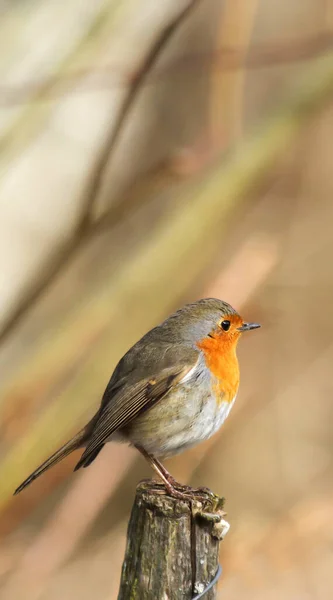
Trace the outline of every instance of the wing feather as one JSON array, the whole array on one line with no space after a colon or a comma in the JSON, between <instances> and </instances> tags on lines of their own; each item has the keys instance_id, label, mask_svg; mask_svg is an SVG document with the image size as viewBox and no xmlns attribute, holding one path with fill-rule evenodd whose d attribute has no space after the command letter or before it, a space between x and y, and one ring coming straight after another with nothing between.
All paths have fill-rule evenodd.
<instances>
[{"instance_id":1,"label":"wing feather","mask_svg":"<svg viewBox=\"0 0 333 600\"><path fill-rule=\"evenodd\" d=\"M124 427L129 423L139 414L148 409L165 395L169 390L180 382L193 368L193 364L174 367L164 369L159 376L141 381L131 386L123 386L117 392L103 407L90 436L90 439L82 456L75 468L76 470L88 463L90 459L105 443L114 432Z\"/></svg>"}]
</instances>

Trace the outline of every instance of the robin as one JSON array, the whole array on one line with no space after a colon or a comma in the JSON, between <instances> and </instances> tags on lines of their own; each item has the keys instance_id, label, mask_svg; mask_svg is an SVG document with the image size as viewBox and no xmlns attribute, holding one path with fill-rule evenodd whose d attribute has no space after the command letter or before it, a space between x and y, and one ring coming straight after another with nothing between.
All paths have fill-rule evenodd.
<instances>
[{"instance_id":1,"label":"robin","mask_svg":"<svg viewBox=\"0 0 333 600\"><path fill-rule=\"evenodd\" d=\"M95 459L106 443L110 441L125 441L136 447L162 479L169 494L179 498L189 497L182 489L188 488L177 483L159 460L181 452L212 436L221 426L227 417L235 401L239 384L239 367L236 352L237 343L242 333L260 327L257 323L246 323L228 303L218 299L208 298L186 305L143 336L120 360L113 373L104 393L99 410L84 428L43 463L15 490L16 495L49 468L77 449L83 447L84 451L74 470L89 466Z\"/></svg>"}]
</instances>

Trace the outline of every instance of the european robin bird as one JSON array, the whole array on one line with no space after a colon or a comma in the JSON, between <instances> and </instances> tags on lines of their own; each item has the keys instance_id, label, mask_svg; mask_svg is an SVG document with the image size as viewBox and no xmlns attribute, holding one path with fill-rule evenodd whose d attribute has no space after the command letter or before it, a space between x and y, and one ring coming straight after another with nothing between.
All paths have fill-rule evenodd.
<instances>
[{"instance_id":1,"label":"european robin bird","mask_svg":"<svg viewBox=\"0 0 333 600\"><path fill-rule=\"evenodd\" d=\"M158 459L179 453L212 436L221 426L227 417L235 401L239 384L239 367L236 352L237 343L242 333L260 327L257 323L246 323L229 304L218 299L208 298L186 305L143 336L120 360L113 373L104 393L99 410L84 428L36 469L16 490L15 494L22 490L49 468L78 448L86 448L74 470L89 466L108 441L125 441L136 447L148 461L162 479L169 494L182 498L187 495L178 489L187 487L177 483Z\"/></svg>"}]
</instances>

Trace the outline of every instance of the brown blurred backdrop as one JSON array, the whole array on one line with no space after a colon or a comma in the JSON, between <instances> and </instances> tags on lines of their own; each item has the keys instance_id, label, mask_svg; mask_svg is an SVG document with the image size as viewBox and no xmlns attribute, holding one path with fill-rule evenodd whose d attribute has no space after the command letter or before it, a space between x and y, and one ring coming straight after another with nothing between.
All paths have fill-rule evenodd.
<instances>
[{"instance_id":1,"label":"brown blurred backdrop","mask_svg":"<svg viewBox=\"0 0 333 600\"><path fill-rule=\"evenodd\" d=\"M333 198L333 0L163 0L95 0L1 1L0 29L0 411L0 587L3 600L116 599L128 518L138 480L151 472L134 450L113 444L106 447L91 468L73 475L77 454L54 468L18 497L12 498L13 490L37 464L78 429L94 411L117 360L139 336L181 304L205 296L219 296L234 305L247 319L262 322L262 330L242 340L239 350L242 379L237 403L227 423L212 440L169 462L170 471L180 480L208 486L225 497L231 530L222 545L221 560L224 572L219 588L219 598L258 600L329 600L333 591L332 383L333 337L332 308Z\"/></svg>"}]
</instances>

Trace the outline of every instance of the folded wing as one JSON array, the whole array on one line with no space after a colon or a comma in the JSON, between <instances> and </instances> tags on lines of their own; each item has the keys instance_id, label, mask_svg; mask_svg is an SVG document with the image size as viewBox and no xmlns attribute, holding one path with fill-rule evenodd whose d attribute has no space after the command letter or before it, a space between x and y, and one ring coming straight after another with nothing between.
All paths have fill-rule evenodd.
<instances>
[{"instance_id":1,"label":"folded wing","mask_svg":"<svg viewBox=\"0 0 333 600\"><path fill-rule=\"evenodd\" d=\"M191 364L180 365L163 369L158 375L147 380L140 381L130 386L126 384L118 390L115 395L111 396L109 401L104 402L99 416L91 433L89 441L83 454L75 469L76 470L82 467L88 466L97 455L112 434L116 431L121 429L131 422L134 418L152 406L162 398L175 386L184 379L195 365L196 361Z\"/></svg>"}]
</instances>

